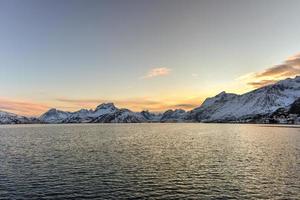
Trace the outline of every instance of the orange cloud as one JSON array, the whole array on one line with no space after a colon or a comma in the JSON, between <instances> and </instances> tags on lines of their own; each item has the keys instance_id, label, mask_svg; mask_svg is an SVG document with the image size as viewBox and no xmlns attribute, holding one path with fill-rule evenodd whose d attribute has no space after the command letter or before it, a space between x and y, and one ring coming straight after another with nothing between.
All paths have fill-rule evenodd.
<instances>
[{"instance_id":1,"label":"orange cloud","mask_svg":"<svg viewBox=\"0 0 300 200\"><path fill-rule=\"evenodd\" d=\"M140 98L124 99L119 100L105 99L78 99L60 98L56 99L57 101L65 103L71 106L72 107L78 107L78 109L84 107L94 108L98 105L102 103L109 102L113 102L116 106L130 109L134 111L149 110L155 112L160 112L164 111L168 109L177 109L179 108L187 110L193 109L201 104L201 100L198 99L200 98L177 100L164 99L156 100L149 100L149 98L143 97L138 97Z\"/></svg>"},{"instance_id":2,"label":"orange cloud","mask_svg":"<svg viewBox=\"0 0 300 200\"><path fill-rule=\"evenodd\" d=\"M255 77L258 78L267 77L280 78L287 77L299 74L300 72L300 68L295 67L291 65L283 64L282 65L278 65L265 70L265 71L258 73L257 73Z\"/></svg>"},{"instance_id":3,"label":"orange cloud","mask_svg":"<svg viewBox=\"0 0 300 200\"><path fill-rule=\"evenodd\" d=\"M261 81L253 82L249 82L246 84L253 86L254 88L258 88L268 85L272 84L276 82L275 80L259 80Z\"/></svg>"},{"instance_id":4,"label":"orange cloud","mask_svg":"<svg viewBox=\"0 0 300 200\"><path fill-rule=\"evenodd\" d=\"M160 76L167 76L169 73L170 75L171 69L164 67L160 68L155 68L150 70L146 75L142 77L143 79L152 78Z\"/></svg>"},{"instance_id":5,"label":"orange cloud","mask_svg":"<svg viewBox=\"0 0 300 200\"><path fill-rule=\"evenodd\" d=\"M9 112L26 116L35 116L40 115L40 114L50 108L48 106L43 104L30 102L26 101L12 100L8 99L0 98L0 110L3 110Z\"/></svg>"},{"instance_id":6,"label":"orange cloud","mask_svg":"<svg viewBox=\"0 0 300 200\"><path fill-rule=\"evenodd\" d=\"M287 78L296 76L300 74L300 53L297 54L293 56L292 56L287 59L281 64L273 66L261 72L256 73L252 73L244 75L238 78L237 80L241 80L245 82L249 85L255 88L258 88L267 85L275 83L277 81Z\"/></svg>"},{"instance_id":7,"label":"orange cloud","mask_svg":"<svg viewBox=\"0 0 300 200\"><path fill-rule=\"evenodd\" d=\"M148 110L154 112L161 112L165 111L169 109L176 109L180 108L186 110L190 110L198 106L202 103L202 98L178 99L179 98L152 100L156 98L144 97L137 97L139 98L124 99L120 99L116 100L112 99L78 99L62 98L54 99L56 100L50 104L52 105L47 104L32 102L21 100L13 100L5 98L0 98L0 110L9 112L25 116L39 116L46 111L52 107L68 111L75 111L84 108L93 109L97 106L102 103L108 102L112 102L118 107L123 108L127 108L136 111Z\"/></svg>"}]
</instances>

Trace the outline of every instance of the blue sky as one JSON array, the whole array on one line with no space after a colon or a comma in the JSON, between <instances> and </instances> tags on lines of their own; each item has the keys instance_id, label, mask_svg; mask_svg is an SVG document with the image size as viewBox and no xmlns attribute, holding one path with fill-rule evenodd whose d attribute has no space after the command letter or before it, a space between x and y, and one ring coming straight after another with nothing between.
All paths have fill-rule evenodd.
<instances>
[{"instance_id":1,"label":"blue sky","mask_svg":"<svg viewBox=\"0 0 300 200\"><path fill-rule=\"evenodd\" d=\"M299 12L300 0L226 0L222 1L216 0L111 0L107 1L97 0L48 0L43 1L35 0L0 0L0 109L25 114L37 114L51 107L56 107L67 110L75 110L81 107L91 108L105 101L113 101L121 107L128 107L134 110L147 109L158 111L170 108L180 107L188 109L200 104L208 96L214 95L223 90L240 93L253 89L253 81L267 81L263 79L256 80L256 74L285 62L290 56L298 55L300 40L300 17ZM270 82L287 76L265 77ZM287 75L289 76L297 75L298 71ZM29 109L21 109L26 105Z\"/></svg>"}]
</instances>

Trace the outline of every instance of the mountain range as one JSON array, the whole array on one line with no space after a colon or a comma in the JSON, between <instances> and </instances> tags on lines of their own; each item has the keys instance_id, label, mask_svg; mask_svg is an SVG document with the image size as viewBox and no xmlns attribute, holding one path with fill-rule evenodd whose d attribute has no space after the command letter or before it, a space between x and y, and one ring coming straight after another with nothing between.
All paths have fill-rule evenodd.
<instances>
[{"instance_id":1,"label":"mountain range","mask_svg":"<svg viewBox=\"0 0 300 200\"><path fill-rule=\"evenodd\" d=\"M190 111L186 111L181 109L172 110L168 110L161 114L152 113L148 111L136 112L123 108L118 108L112 103L104 103L98 106L93 110L82 109L75 112L69 112L58 110L54 108L51 109L37 118L32 118L21 116L11 113L0 111L0 124L17 124L40 123L135 123L158 122L236 122L271 123L296 123L300 115L300 76L293 78L289 78L270 85L259 88L241 95L230 93L222 92L214 97L208 98L198 107Z\"/></svg>"}]
</instances>

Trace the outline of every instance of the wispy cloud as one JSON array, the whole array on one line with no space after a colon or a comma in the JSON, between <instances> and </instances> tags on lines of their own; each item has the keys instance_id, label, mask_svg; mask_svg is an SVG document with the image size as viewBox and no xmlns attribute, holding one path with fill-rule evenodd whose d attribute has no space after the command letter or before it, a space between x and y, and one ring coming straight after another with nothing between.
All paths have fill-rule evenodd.
<instances>
[{"instance_id":1,"label":"wispy cloud","mask_svg":"<svg viewBox=\"0 0 300 200\"><path fill-rule=\"evenodd\" d=\"M102 103L109 102L113 102L116 106L121 107L128 108L134 111L149 110L155 112L159 112L164 111L168 109L176 109L180 108L183 109L188 110L192 109L201 104L201 100L199 98L191 99L186 99L178 100L170 99L150 100L153 98L147 97L137 97L139 98L121 99L117 100L113 99L78 99L60 98L56 99L56 101L61 102L70 106L71 107L86 108L94 108L98 105Z\"/></svg>"},{"instance_id":2,"label":"wispy cloud","mask_svg":"<svg viewBox=\"0 0 300 200\"><path fill-rule=\"evenodd\" d=\"M254 87L254 88L258 88L268 85L272 84L276 82L275 80L262 80L255 82L256 81L252 82L248 82L247 84Z\"/></svg>"},{"instance_id":3,"label":"wispy cloud","mask_svg":"<svg viewBox=\"0 0 300 200\"><path fill-rule=\"evenodd\" d=\"M260 73L258 73L254 76L257 78L270 78L268 77L276 78L280 78L292 76L299 74L300 70L300 68L299 68L296 66L286 64L282 64L270 68Z\"/></svg>"},{"instance_id":4,"label":"wispy cloud","mask_svg":"<svg viewBox=\"0 0 300 200\"><path fill-rule=\"evenodd\" d=\"M197 78L199 77L199 74L195 73L192 73L191 76Z\"/></svg>"},{"instance_id":5,"label":"wispy cloud","mask_svg":"<svg viewBox=\"0 0 300 200\"><path fill-rule=\"evenodd\" d=\"M14 113L27 116L33 116L40 115L40 114L50 108L46 105L39 103L35 103L27 101L14 100L8 99L0 98L0 110L4 110L5 111Z\"/></svg>"},{"instance_id":6,"label":"wispy cloud","mask_svg":"<svg viewBox=\"0 0 300 200\"><path fill-rule=\"evenodd\" d=\"M162 67L160 68L154 68L150 70L147 74L141 77L143 79L153 78L155 77L162 76L166 76L170 74L171 73L171 69L170 68Z\"/></svg>"},{"instance_id":7,"label":"wispy cloud","mask_svg":"<svg viewBox=\"0 0 300 200\"><path fill-rule=\"evenodd\" d=\"M160 104L160 102L158 101L149 100L145 98L141 98L123 99L119 100L109 99L100 99L102 98L96 99L80 99L62 98L57 98L56 101L72 104L78 106L89 106L87 107L93 106L91 107L96 106L102 103L108 102L112 102L121 106L132 105L141 106L145 105L149 105L151 106Z\"/></svg>"},{"instance_id":8,"label":"wispy cloud","mask_svg":"<svg viewBox=\"0 0 300 200\"><path fill-rule=\"evenodd\" d=\"M289 77L293 77L300 74L300 53L297 54L293 56L292 56L287 59L281 64L273 66L267 69L257 73L253 73L247 74L242 76L237 79L245 82L249 85L255 88L271 84L279 80L284 79Z\"/></svg>"},{"instance_id":9,"label":"wispy cloud","mask_svg":"<svg viewBox=\"0 0 300 200\"><path fill-rule=\"evenodd\" d=\"M176 109L180 108L186 110L190 110L195 108L200 105L199 101L198 104L194 104L188 103L177 104L173 106L173 109Z\"/></svg>"}]
</instances>

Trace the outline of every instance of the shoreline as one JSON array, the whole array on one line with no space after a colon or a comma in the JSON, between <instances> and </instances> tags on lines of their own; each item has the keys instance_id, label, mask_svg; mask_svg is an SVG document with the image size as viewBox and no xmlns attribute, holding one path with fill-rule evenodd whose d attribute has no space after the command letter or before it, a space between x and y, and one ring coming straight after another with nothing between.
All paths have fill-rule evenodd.
<instances>
[{"instance_id":1,"label":"shoreline","mask_svg":"<svg viewBox=\"0 0 300 200\"><path fill-rule=\"evenodd\" d=\"M121 124L119 125L132 124L227 124L246 125L266 125L263 127L271 126L269 127L274 127L276 126L281 127L285 126L290 127L294 126L298 128L300 128L300 124L276 123L249 123L229 122L140 122L134 123L136 122L122 123L115 122L109 123L86 123L82 122L84 123L22 123L0 124L0 128L1 126L10 125L99 125L108 125L112 124L116 125Z\"/></svg>"}]
</instances>

